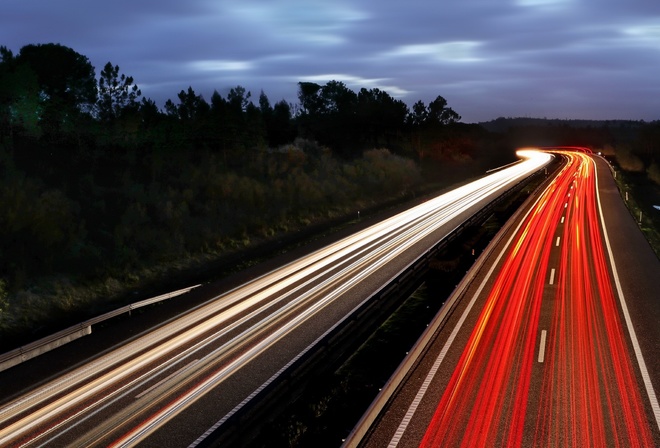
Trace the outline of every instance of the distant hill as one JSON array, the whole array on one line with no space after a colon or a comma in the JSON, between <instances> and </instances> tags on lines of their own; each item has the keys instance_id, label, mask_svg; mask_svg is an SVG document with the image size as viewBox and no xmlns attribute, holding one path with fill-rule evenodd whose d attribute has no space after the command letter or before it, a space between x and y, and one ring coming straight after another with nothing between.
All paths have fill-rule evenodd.
<instances>
[{"instance_id":1,"label":"distant hill","mask_svg":"<svg viewBox=\"0 0 660 448\"><path fill-rule=\"evenodd\" d=\"M567 119L556 119L538 118L518 117L514 118L510 117L500 117L494 120L478 123L488 131L501 133L506 132L511 128L530 127L558 127L581 128L598 128L621 129L636 129L641 127L646 123L641 120L637 121L631 120L589 120Z\"/></svg>"}]
</instances>

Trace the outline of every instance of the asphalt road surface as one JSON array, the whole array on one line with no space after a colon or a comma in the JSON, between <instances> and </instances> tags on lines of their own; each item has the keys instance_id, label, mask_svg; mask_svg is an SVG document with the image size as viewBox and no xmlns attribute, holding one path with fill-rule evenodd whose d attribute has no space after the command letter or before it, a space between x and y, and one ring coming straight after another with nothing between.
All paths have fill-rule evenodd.
<instances>
[{"instance_id":1,"label":"asphalt road surface","mask_svg":"<svg viewBox=\"0 0 660 448\"><path fill-rule=\"evenodd\" d=\"M72 368L59 372L44 372L41 380L19 392L5 390L6 396L0 396L0 446L190 446L210 427L222 422L224 417L244 403L263 385L284 369L289 362L408 265L487 203L548 162L549 156L530 152L528 159L426 202L250 281L209 301L190 311ZM11 369L3 373L4 378L12 377Z\"/></svg>"},{"instance_id":2,"label":"asphalt road surface","mask_svg":"<svg viewBox=\"0 0 660 448\"><path fill-rule=\"evenodd\" d=\"M660 386L658 363L660 343L660 295L657 284L660 264L623 205L606 161L577 152L563 152L567 165L520 218L508 229L449 313L427 352L409 373L404 384L391 399L361 444L368 447L457 446L542 446L645 447L660 446L660 411L656 397Z\"/></svg>"}]
</instances>

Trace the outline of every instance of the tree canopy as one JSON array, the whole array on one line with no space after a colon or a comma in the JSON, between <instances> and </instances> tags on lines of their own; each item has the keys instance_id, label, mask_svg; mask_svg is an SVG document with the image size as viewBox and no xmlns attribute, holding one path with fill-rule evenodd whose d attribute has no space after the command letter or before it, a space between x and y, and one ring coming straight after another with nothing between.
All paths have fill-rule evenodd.
<instances>
[{"instance_id":1,"label":"tree canopy","mask_svg":"<svg viewBox=\"0 0 660 448\"><path fill-rule=\"evenodd\" d=\"M88 110L96 101L96 82L94 68L86 57L76 52L72 49L59 44L39 44L23 46L15 60L17 64L25 64L36 74L40 89L40 93L45 100L59 103L60 105L76 107L84 111Z\"/></svg>"}]
</instances>

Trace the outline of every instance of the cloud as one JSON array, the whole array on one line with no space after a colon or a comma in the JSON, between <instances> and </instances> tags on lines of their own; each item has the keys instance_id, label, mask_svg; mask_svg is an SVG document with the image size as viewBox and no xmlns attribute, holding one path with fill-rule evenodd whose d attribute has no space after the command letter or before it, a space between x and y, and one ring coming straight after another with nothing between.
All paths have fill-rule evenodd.
<instances>
[{"instance_id":1,"label":"cloud","mask_svg":"<svg viewBox=\"0 0 660 448\"><path fill-rule=\"evenodd\" d=\"M382 57L389 58L421 56L439 62L459 63L466 62L474 62L482 59L475 55L475 50L480 46L480 42L462 41L456 41L452 42L445 42L429 44L415 44L400 46L391 51L383 53Z\"/></svg>"},{"instance_id":2,"label":"cloud","mask_svg":"<svg viewBox=\"0 0 660 448\"><path fill-rule=\"evenodd\" d=\"M216 89L221 93L239 84L256 93L262 88L271 97L296 102L297 81L326 82L333 79L345 82L351 89L378 88L411 104L420 99L427 103L441 94L466 121L539 113L549 117L604 114L652 120L660 118L653 100L658 98L657 74L660 70L660 1L644 0L511 0L497 3L490 0L445 0L441 2L385 0L245 0L230 2L211 0L116 0L99 14L98 5L87 0L4 0L0 22L0 43L17 52L25 44L54 42L66 45L89 58L97 70L108 61L119 65L122 72L134 77L144 94L161 104L189 86L207 98Z\"/></svg>"},{"instance_id":3,"label":"cloud","mask_svg":"<svg viewBox=\"0 0 660 448\"><path fill-rule=\"evenodd\" d=\"M194 61L190 63L190 67L194 70L209 71L244 71L253 68L254 64L249 61L216 60L202 60L200 61Z\"/></svg>"},{"instance_id":4,"label":"cloud","mask_svg":"<svg viewBox=\"0 0 660 448\"><path fill-rule=\"evenodd\" d=\"M368 15L352 7L338 2L294 0L286 0L275 2L245 1L227 8L227 12L240 21L263 29L275 40L292 40L306 43L328 45L336 45L345 42L344 32L346 28L356 22L366 19Z\"/></svg>"},{"instance_id":5,"label":"cloud","mask_svg":"<svg viewBox=\"0 0 660 448\"><path fill-rule=\"evenodd\" d=\"M570 5L571 0L515 0L516 5L526 7L540 7L544 8L551 7L559 7L566 6Z\"/></svg>"},{"instance_id":6,"label":"cloud","mask_svg":"<svg viewBox=\"0 0 660 448\"><path fill-rule=\"evenodd\" d=\"M648 23L625 27L623 31L624 38L628 42L651 47L660 50L660 22L648 24Z\"/></svg>"}]
</instances>

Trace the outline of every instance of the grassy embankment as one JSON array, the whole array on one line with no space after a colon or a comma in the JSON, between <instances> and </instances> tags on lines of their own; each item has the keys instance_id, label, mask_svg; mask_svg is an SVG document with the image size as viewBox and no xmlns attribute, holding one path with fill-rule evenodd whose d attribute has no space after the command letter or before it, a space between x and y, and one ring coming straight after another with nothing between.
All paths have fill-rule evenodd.
<instances>
[{"instance_id":1,"label":"grassy embankment","mask_svg":"<svg viewBox=\"0 0 660 448\"><path fill-rule=\"evenodd\" d=\"M57 270L60 265L54 257L52 274L37 276L15 275L13 284L0 284L0 351L4 351L115 308L174 289L226 276L275 253L305 242L332 227L354 220L361 209L363 219L370 212L408 200L419 194L444 188L458 181L481 174L483 170L479 163L457 163L436 167L438 172L425 176L425 168L385 150L366 151L363 157L350 162L341 162L308 141L291 146L283 153L261 154L244 167L241 174L224 172L216 159L205 159L202 164L191 165L175 177L169 176L167 184L141 183L137 173L130 176L133 180L113 189L94 187L97 198L74 197L67 202L79 202L78 220L87 225L71 248L82 247L84 252L95 254L86 262L78 261L92 274L82 274L75 269ZM104 221L100 229L90 226L91 219L98 219L92 207L105 203ZM36 190L35 201L53 195ZM9 181L5 193L9 195L16 185ZM28 221L30 209L24 213Z\"/></svg>"},{"instance_id":2,"label":"grassy embankment","mask_svg":"<svg viewBox=\"0 0 660 448\"><path fill-rule=\"evenodd\" d=\"M622 197L628 209L656 254L660 259L660 210L655 209L652 205L660 205L660 201L657 201L660 196L660 187L649 180L646 174L630 173L617 168L615 180Z\"/></svg>"}]
</instances>

